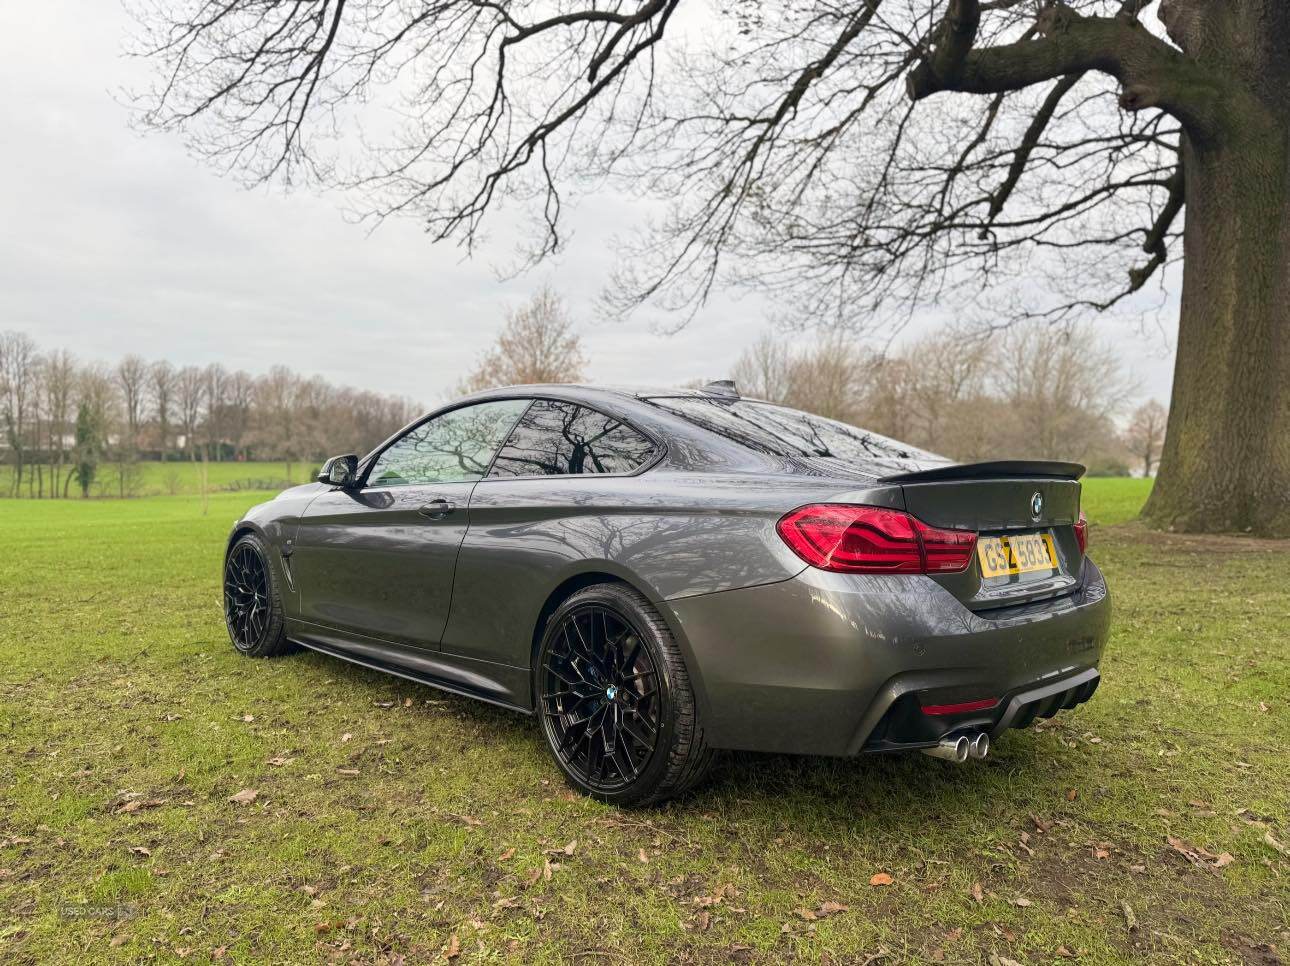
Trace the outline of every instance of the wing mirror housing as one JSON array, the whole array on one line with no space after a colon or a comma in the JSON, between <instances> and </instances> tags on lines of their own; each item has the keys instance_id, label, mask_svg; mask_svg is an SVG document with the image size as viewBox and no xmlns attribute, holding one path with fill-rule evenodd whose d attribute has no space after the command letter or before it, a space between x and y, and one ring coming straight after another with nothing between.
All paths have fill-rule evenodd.
<instances>
[{"instance_id":1,"label":"wing mirror housing","mask_svg":"<svg viewBox=\"0 0 1290 966\"><path fill-rule=\"evenodd\" d=\"M358 457L354 453L330 458L325 462L317 477L318 482L347 489L354 487L357 483L358 471Z\"/></svg>"}]
</instances>

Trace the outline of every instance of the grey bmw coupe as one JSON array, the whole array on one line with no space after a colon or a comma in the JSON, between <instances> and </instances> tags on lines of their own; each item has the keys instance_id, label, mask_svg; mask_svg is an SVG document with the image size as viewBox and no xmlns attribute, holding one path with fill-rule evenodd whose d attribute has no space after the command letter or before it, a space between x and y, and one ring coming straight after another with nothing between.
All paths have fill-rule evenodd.
<instances>
[{"instance_id":1,"label":"grey bmw coupe","mask_svg":"<svg viewBox=\"0 0 1290 966\"><path fill-rule=\"evenodd\" d=\"M296 487L249 511L232 529L223 568L226 623L237 650L264 658L298 646L536 716L555 760L573 787L607 802L642 805L676 795L702 780L718 748L837 756L916 749L956 761L986 757L991 737L1085 701L1095 692L1111 614L1106 584L1087 553L1078 464L1024 461L959 464L849 425L740 396L731 382L697 390L628 390L550 385L515 387L472 395L420 419L364 456L335 456L314 483Z\"/></svg>"}]
</instances>

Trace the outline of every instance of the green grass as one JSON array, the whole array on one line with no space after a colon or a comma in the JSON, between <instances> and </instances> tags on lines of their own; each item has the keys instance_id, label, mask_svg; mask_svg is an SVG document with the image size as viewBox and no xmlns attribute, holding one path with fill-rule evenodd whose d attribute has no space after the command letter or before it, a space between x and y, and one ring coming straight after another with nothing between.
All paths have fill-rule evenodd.
<instances>
[{"instance_id":1,"label":"green grass","mask_svg":"<svg viewBox=\"0 0 1290 966\"><path fill-rule=\"evenodd\" d=\"M1126 522L1137 518L1151 490L1154 480L1149 478L1107 477L1085 479L1083 490L1083 507L1091 523L1095 525L1112 525Z\"/></svg>"},{"instance_id":2,"label":"green grass","mask_svg":"<svg viewBox=\"0 0 1290 966\"><path fill-rule=\"evenodd\" d=\"M196 495L201 492L202 463L183 460L162 462L144 461L123 464L105 463L100 465L89 495L96 498L116 498L121 496L134 497ZM207 462L207 489L211 492L275 490L291 484L309 481L317 471L317 466L309 462L285 463L281 461ZM9 495L14 473L12 465L0 466L0 497ZM73 478L68 495L79 498L80 492ZM23 497L28 495L28 471L24 470ZM49 492L49 468L45 467L45 494ZM68 470L64 466L58 485L61 493L62 480Z\"/></svg>"},{"instance_id":3,"label":"green grass","mask_svg":"<svg viewBox=\"0 0 1290 966\"><path fill-rule=\"evenodd\" d=\"M205 517L196 498L62 502L0 501L0 962L179 960L428 962L457 947L462 962L867 961L983 962L993 954L1023 963L1086 962L1272 962L1269 945L1286 950L1290 863L1269 841L1290 845L1290 668L1290 543L1159 535L1116 521L1132 514L1133 495L1118 481L1090 481L1085 504L1094 523L1092 551L1111 579L1117 615L1102 688L1090 705L999 741L989 762L960 768L922 756L837 760L731 755L700 793L656 811L622 812L566 793L530 720L310 654L257 662L234 654L219 612L219 556L227 527L258 495L216 494ZM1166 835L1233 860L1215 869L1188 863ZM799 915L829 900L849 908L813 922ZM245 787L259 792L252 805L228 801ZM869 885L879 871L893 877L890 887ZM1122 901L1139 924L1128 931Z\"/></svg>"}]
</instances>

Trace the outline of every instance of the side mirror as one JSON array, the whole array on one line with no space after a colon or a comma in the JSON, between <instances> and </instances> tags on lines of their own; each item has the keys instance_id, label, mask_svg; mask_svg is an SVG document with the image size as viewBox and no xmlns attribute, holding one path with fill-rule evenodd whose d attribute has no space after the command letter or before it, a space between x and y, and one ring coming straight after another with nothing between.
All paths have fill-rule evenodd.
<instances>
[{"instance_id":1,"label":"side mirror","mask_svg":"<svg viewBox=\"0 0 1290 966\"><path fill-rule=\"evenodd\" d=\"M358 472L358 457L353 454L330 457L323 466L317 477L317 481L324 484L346 488L351 488L356 483Z\"/></svg>"}]
</instances>

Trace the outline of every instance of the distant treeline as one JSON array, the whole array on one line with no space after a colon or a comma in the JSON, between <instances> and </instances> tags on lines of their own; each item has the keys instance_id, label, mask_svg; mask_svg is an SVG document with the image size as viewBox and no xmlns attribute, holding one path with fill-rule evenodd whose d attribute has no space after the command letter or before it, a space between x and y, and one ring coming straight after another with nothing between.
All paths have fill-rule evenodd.
<instances>
[{"instance_id":1,"label":"distant treeline","mask_svg":"<svg viewBox=\"0 0 1290 966\"><path fill-rule=\"evenodd\" d=\"M872 351L841 333L810 339L769 332L743 353L733 373L741 392L829 416L962 461L1008 458L1062 459L1083 462L1098 476L1153 471L1164 435L1164 408L1154 400L1138 406L1122 430L1118 424L1128 413L1135 388L1114 348L1094 337L1087 329L1028 323L993 333L947 326L885 352Z\"/></svg>"},{"instance_id":2,"label":"distant treeline","mask_svg":"<svg viewBox=\"0 0 1290 966\"><path fill-rule=\"evenodd\" d=\"M253 459L283 461L288 479L293 475L291 463L317 461L338 452L364 452L414 417L418 408L409 399L333 385L318 377L304 377L280 365L259 376L217 365L179 367L129 354L115 365L79 362L67 349L44 350L25 333L0 332L0 454L11 469L3 495L48 498L87 493L107 475L120 495L127 496L137 489L137 463L143 460L182 460L216 462Z\"/></svg>"}]
</instances>

